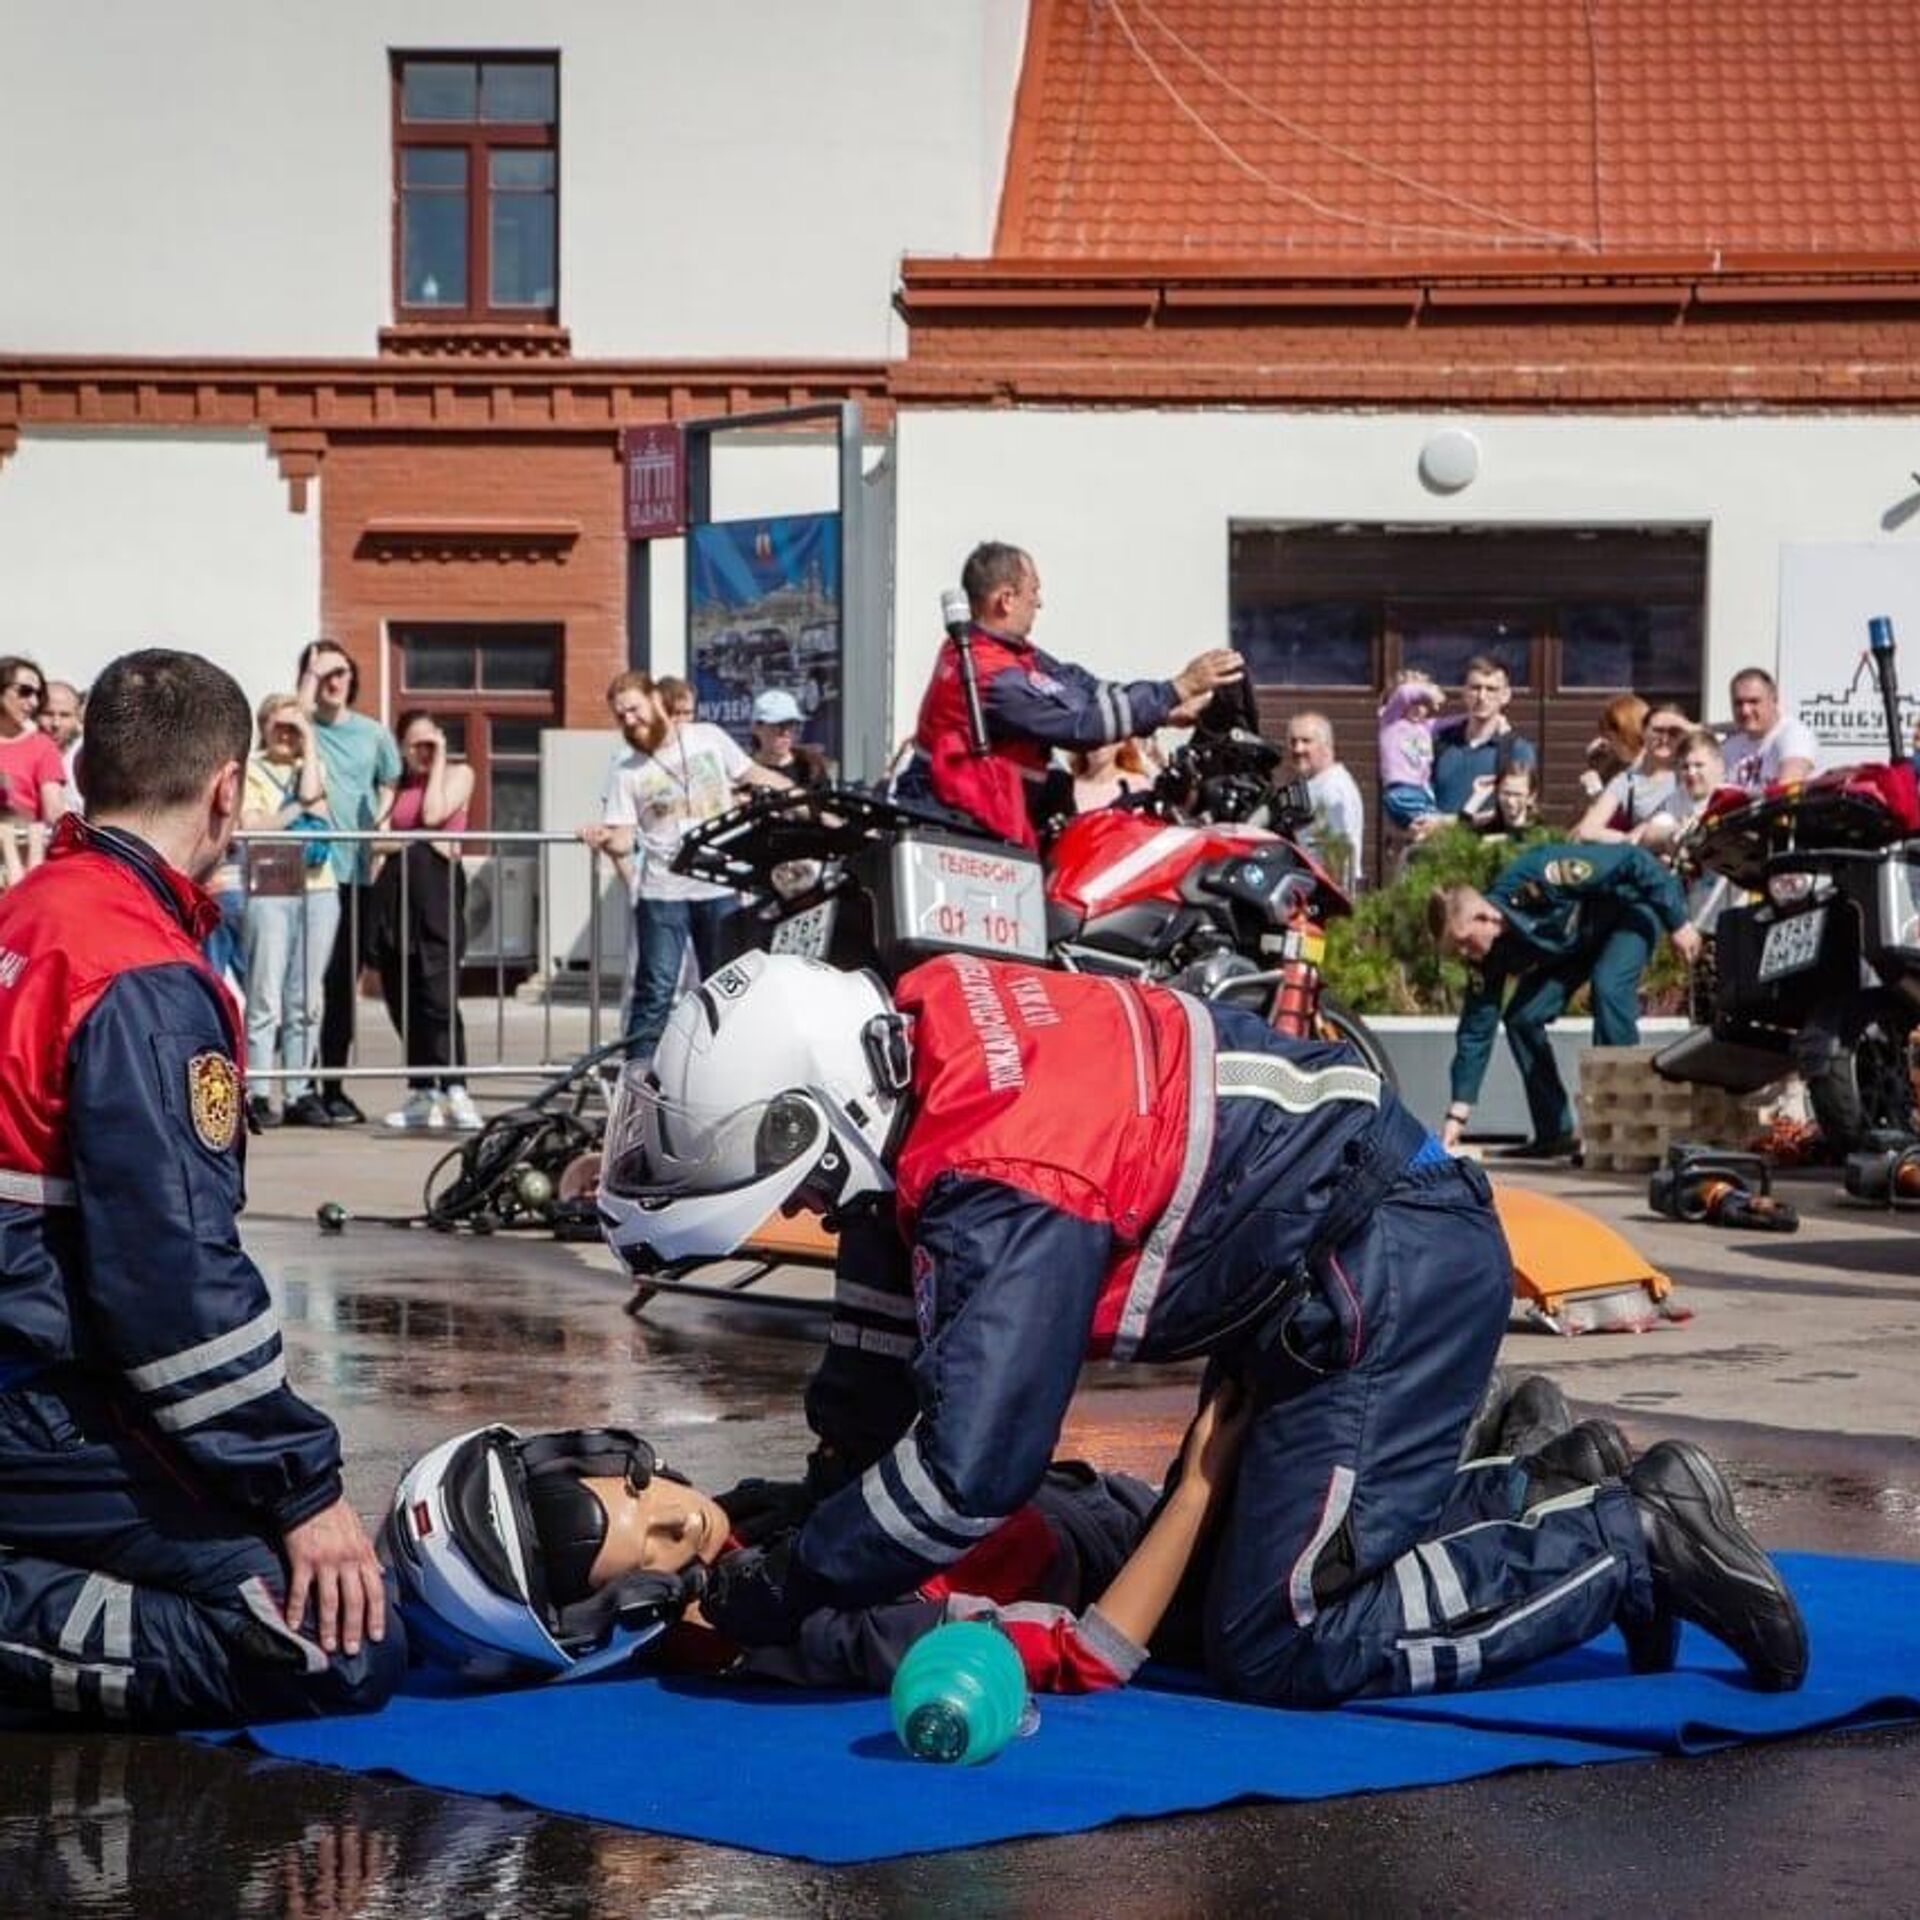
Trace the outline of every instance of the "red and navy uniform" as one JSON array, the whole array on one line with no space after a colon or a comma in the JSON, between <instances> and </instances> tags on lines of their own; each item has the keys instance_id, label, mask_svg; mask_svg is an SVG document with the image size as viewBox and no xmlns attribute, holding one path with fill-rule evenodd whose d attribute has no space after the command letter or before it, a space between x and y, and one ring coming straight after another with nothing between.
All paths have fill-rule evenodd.
<instances>
[{"instance_id":1,"label":"red and navy uniform","mask_svg":"<svg viewBox=\"0 0 1920 1920\"><path fill-rule=\"evenodd\" d=\"M288 1387L277 1310L236 1229L243 1193L243 1042L234 1000L205 964L199 944L219 916L210 899L134 835L68 817L56 834L48 862L0 899L0 1547L0 1704L159 1724L376 1704L396 1674L397 1637L349 1662L276 1624L286 1585L277 1539L341 1497L340 1449L333 1423Z\"/></svg>"},{"instance_id":2,"label":"red and navy uniform","mask_svg":"<svg viewBox=\"0 0 1920 1920\"><path fill-rule=\"evenodd\" d=\"M965 687L955 641L943 641L916 723L913 757L894 781L895 797L907 802L932 800L968 816L1007 840L1034 847L1049 810L1047 776L1052 749L1084 750L1151 733L1165 723L1180 698L1170 681L1120 683L1101 680L1077 665L1057 660L1021 638L997 633L977 624L971 630L971 655L990 751L982 756L973 753Z\"/></svg>"},{"instance_id":3,"label":"red and navy uniform","mask_svg":"<svg viewBox=\"0 0 1920 1920\"><path fill-rule=\"evenodd\" d=\"M1250 1014L1125 982L950 955L907 974L895 997L912 1021L913 1079L892 1207L869 1207L846 1223L830 1348L809 1390L808 1415L845 1482L816 1507L795 1540L783 1579L793 1611L873 1603L952 1565L1026 1503L1041 1482L1085 1358L1156 1361L1203 1355L1249 1381L1260 1402L1243 1446L1234 1498L1205 1576L1204 1656L1218 1683L1250 1696L1295 1704L1469 1683L1587 1638L1652 1596L1638 1527L1624 1487L1450 1533L1459 1447L1511 1310L1511 1266L1480 1170L1449 1158L1350 1049L1278 1037Z\"/></svg>"}]
</instances>

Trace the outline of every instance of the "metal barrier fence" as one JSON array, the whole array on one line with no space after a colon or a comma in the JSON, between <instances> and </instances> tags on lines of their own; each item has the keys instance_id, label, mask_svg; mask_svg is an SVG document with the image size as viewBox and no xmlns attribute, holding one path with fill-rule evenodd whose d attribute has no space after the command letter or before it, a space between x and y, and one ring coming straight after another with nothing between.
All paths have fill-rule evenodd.
<instances>
[{"instance_id":1,"label":"metal barrier fence","mask_svg":"<svg viewBox=\"0 0 1920 1920\"><path fill-rule=\"evenodd\" d=\"M625 910L624 888L615 908L602 905L612 858L568 833L523 831L348 831L329 828L309 834L282 830L241 832L235 842L245 875L243 908L225 921L234 938L243 940L247 917L257 915L256 944L263 944L266 917L291 921L299 976L308 989L304 1063L282 1064L284 1008L265 1049L249 1043L248 1082L342 1081L431 1076L454 1080L527 1077L554 1073L618 1036L619 1004L609 1024L600 966L604 913ZM353 884L336 881L340 918L334 939L350 941L351 1034L345 1066L319 1065L327 956L309 949L317 913L305 883L304 859L316 845L369 847L383 857L379 879ZM570 1050L556 1048L553 974L561 963L559 930L550 914L556 851L587 863L585 1044ZM361 1017L369 1004L359 987L368 956L369 916L377 917L388 1024L398 1057L368 1061ZM508 863L533 868L531 967L509 959L500 913ZM491 988L465 1000L491 1001L492 1060L459 1062L460 1040L488 1017L483 1003L478 1022L466 1020L459 984L491 966ZM509 971L545 974L550 984L540 998L539 1045L531 1049L523 1020L508 1021ZM444 1002L446 1026L438 1064L412 1064L420 998ZM493 952L468 958L468 889L482 879L491 886ZM436 961L424 972L418 949L422 944L445 948L444 972ZM508 1059L510 1023L516 1052L537 1051L538 1059ZM259 855L277 847L291 850L277 862ZM251 1019L259 1002L243 979Z\"/></svg>"}]
</instances>

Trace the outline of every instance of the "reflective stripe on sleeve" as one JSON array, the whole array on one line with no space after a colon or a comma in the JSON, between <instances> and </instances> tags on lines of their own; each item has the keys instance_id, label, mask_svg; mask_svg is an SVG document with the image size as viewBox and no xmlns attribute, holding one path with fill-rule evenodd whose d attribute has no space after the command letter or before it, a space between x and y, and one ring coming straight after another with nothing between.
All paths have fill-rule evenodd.
<instances>
[{"instance_id":1,"label":"reflective stripe on sleeve","mask_svg":"<svg viewBox=\"0 0 1920 1920\"><path fill-rule=\"evenodd\" d=\"M71 1179L0 1168L0 1200L35 1206L69 1208L77 1205L77 1186Z\"/></svg>"},{"instance_id":2,"label":"reflective stripe on sleeve","mask_svg":"<svg viewBox=\"0 0 1920 1920\"><path fill-rule=\"evenodd\" d=\"M270 1394L283 1385L285 1378L284 1357L277 1355L268 1364L249 1373L172 1405L154 1410L152 1417L161 1430L175 1433L188 1431L236 1407Z\"/></svg>"},{"instance_id":3,"label":"reflective stripe on sleeve","mask_svg":"<svg viewBox=\"0 0 1920 1920\"><path fill-rule=\"evenodd\" d=\"M146 1394L190 1379L225 1364L280 1337L277 1311L271 1305L237 1329L127 1371L128 1382L137 1390Z\"/></svg>"}]
</instances>

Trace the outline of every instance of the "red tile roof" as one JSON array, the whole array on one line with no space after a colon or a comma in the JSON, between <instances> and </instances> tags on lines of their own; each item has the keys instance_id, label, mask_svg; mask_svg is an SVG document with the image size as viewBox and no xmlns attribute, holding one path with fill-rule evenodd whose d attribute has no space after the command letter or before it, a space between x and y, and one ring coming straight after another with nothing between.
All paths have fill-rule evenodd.
<instances>
[{"instance_id":1,"label":"red tile roof","mask_svg":"<svg viewBox=\"0 0 1920 1920\"><path fill-rule=\"evenodd\" d=\"M1390 259L1422 254L1602 255L1675 249L1791 253L1920 249L1920 13L1912 0L1033 0L995 253L1034 260L1168 259L1280 263L1290 256Z\"/></svg>"}]
</instances>

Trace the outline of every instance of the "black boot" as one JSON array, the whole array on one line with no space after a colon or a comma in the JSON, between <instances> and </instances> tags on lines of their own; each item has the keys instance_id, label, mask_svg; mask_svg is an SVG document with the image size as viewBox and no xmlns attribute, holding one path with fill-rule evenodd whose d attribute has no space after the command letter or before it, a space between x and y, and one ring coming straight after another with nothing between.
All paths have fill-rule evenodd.
<instances>
[{"instance_id":1,"label":"black boot","mask_svg":"<svg viewBox=\"0 0 1920 1920\"><path fill-rule=\"evenodd\" d=\"M1611 1421L1589 1418L1517 1458L1526 1476L1525 1507L1529 1509L1545 1501L1583 1488L1625 1478L1633 1465L1634 1453L1620 1428Z\"/></svg>"},{"instance_id":2,"label":"black boot","mask_svg":"<svg viewBox=\"0 0 1920 1920\"><path fill-rule=\"evenodd\" d=\"M1518 1144L1493 1148L1493 1156L1500 1159L1525 1162L1546 1161L1571 1158L1578 1150L1580 1144L1577 1136L1570 1133L1547 1139L1534 1139Z\"/></svg>"},{"instance_id":3,"label":"black boot","mask_svg":"<svg viewBox=\"0 0 1920 1920\"><path fill-rule=\"evenodd\" d=\"M1514 1458L1535 1453L1548 1442L1569 1432L1576 1423L1564 1392L1551 1379L1543 1374L1529 1374L1517 1381L1500 1423L1498 1452Z\"/></svg>"},{"instance_id":4,"label":"black boot","mask_svg":"<svg viewBox=\"0 0 1920 1920\"><path fill-rule=\"evenodd\" d=\"M1499 1443L1500 1430L1507 1404L1514 1390L1513 1378L1504 1367L1494 1366L1462 1441L1460 1457L1461 1462L1497 1456L1502 1450Z\"/></svg>"},{"instance_id":5,"label":"black boot","mask_svg":"<svg viewBox=\"0 0 1920 1920\"><path fill-rule=\"evenodd\" d=\"M1641 1663L1658 1656L1661 1621L1676 1617L1694 1622L1740 1656L1756 1686L1765 1691L1791 1691L1803 1684L1808 1662L1807 1634L1797 1604L1762 1549L1738 1520L1730 1487L1707 1453L1690 1442L1665 1441L1648 1450L1626 1477L1639 1513L1653 1581L1655 1609L1652 1621L1621 1624L1636 1671L1658 1670Z\"/></svg>"}]
</instances>

